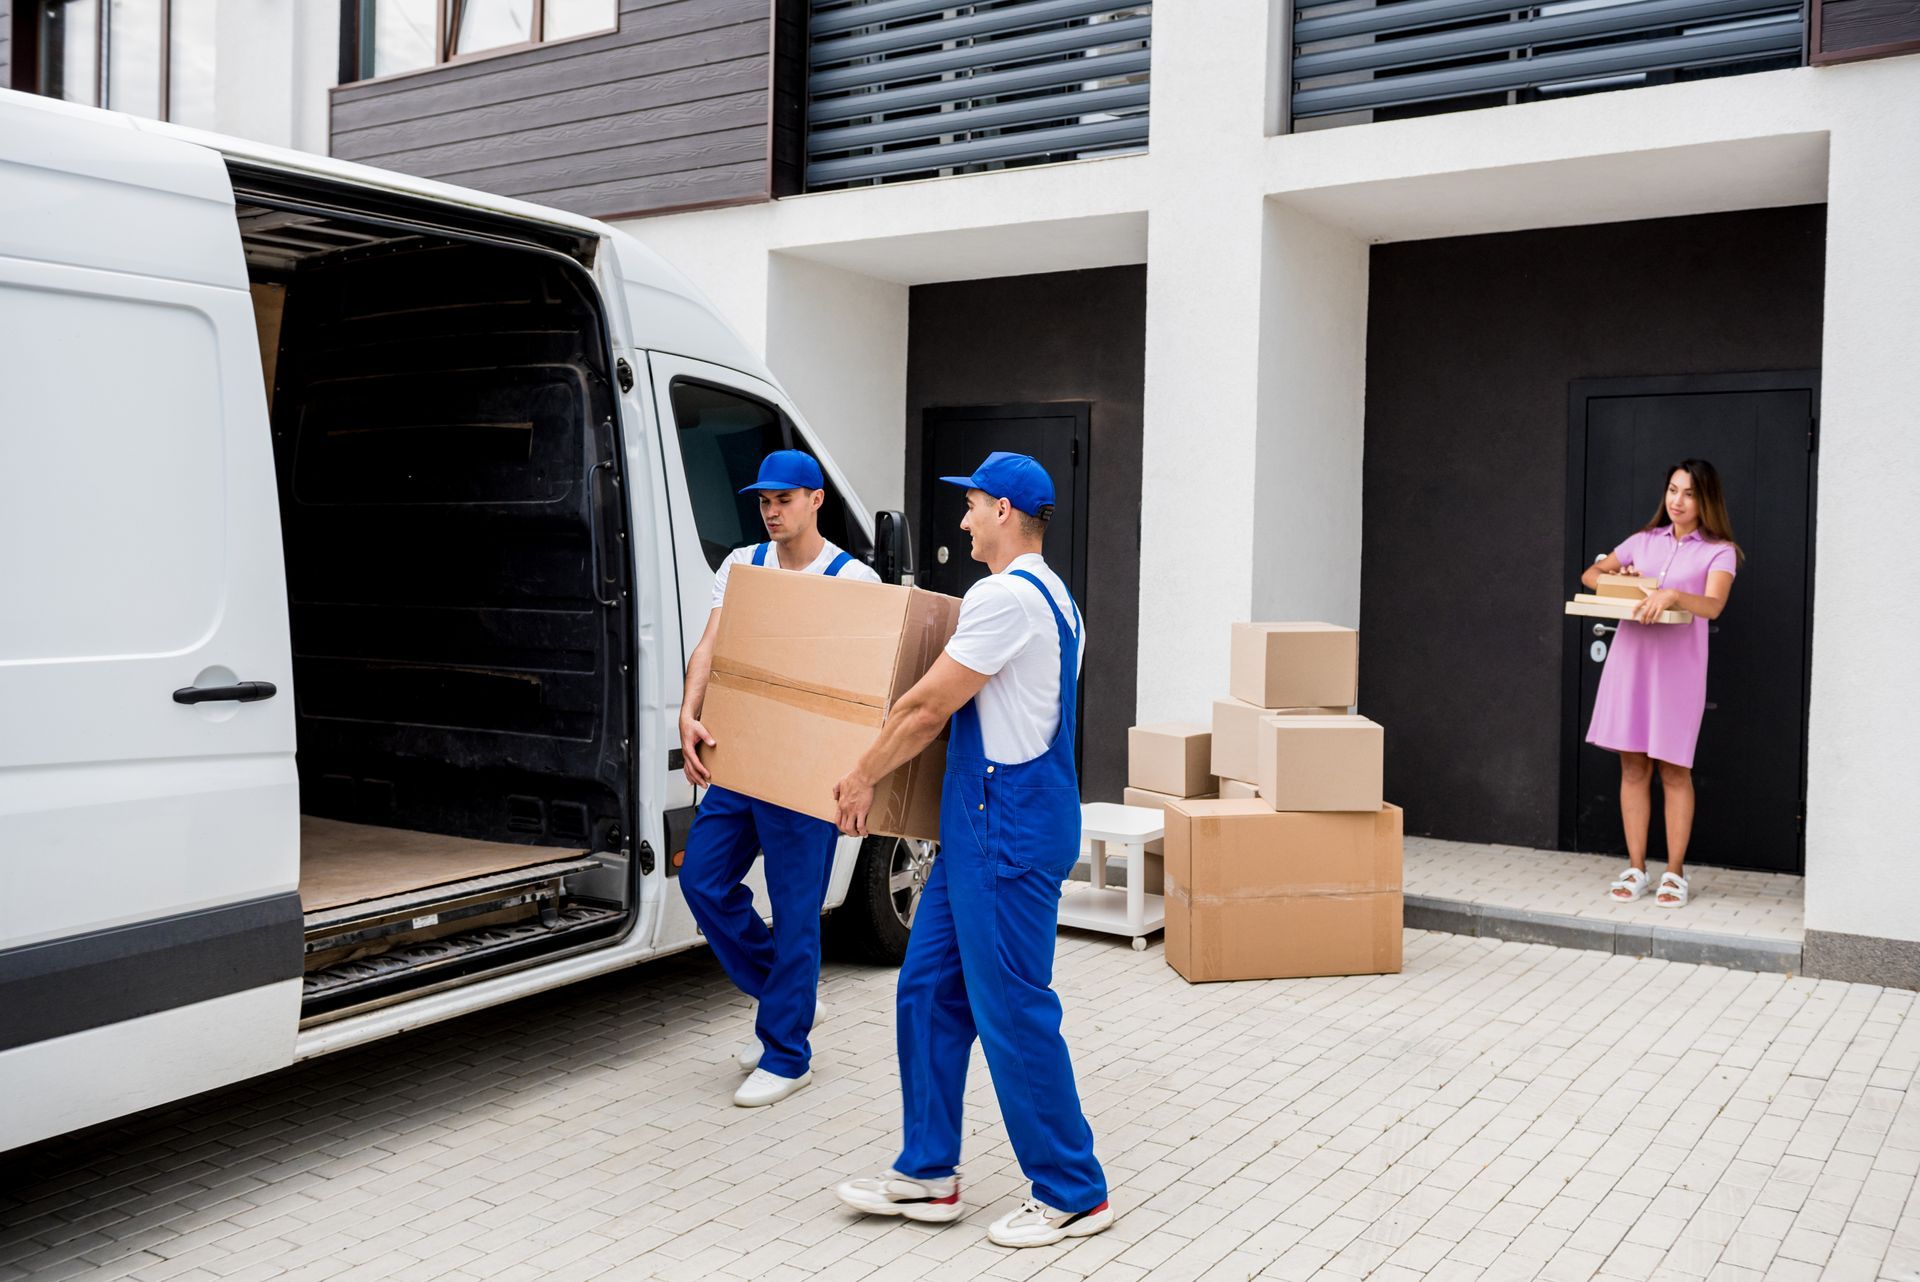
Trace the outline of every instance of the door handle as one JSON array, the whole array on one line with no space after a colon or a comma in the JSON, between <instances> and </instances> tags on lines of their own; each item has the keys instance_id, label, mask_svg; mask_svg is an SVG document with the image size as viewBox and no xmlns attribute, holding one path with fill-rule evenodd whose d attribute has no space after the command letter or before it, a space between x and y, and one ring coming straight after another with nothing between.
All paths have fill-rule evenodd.
<instances>
[{"instance_id":1,"label":"door handle","mask_svg":"<svg viewBox=\"0 0 1920 1282\"><path fill-rule=\"evenodd\" d=\"M1617 632L1617 626L1607 625L1600 623L1594 623L1592 630L1592 634L1597 638L1606 636L1608 634Z\"/></svg>"},{"instance_id":2,"label":"door handle","mask_svg":"<svg viewBox=\"0 0 1920 1282\"><path fill-rule=\"evenodd\" d=\"M172 698L177 703L188 705L219 701L253 702L273 698L277 693L277 688L272 682L258 681L247 681L225 686L201 687L183 687L173 692Z\"/></svg>"},{"instance_id":3,"label":"door handle","mask_svg":"<svg viewBox=\"0 0 1920 1282\"><path fill-rule=\"evenodd\" d=\"M613 464L610 460L594 463L588 473L588 483L590 510L590 543L591 549L590 572L594 578L593 590L596 601L604 607L619 608L619 598L606 595L603 590L608 577L603 565L601 503L597 480L602 468L612 472ZM610 477L614 484L618 485L618 475Z\"/></svg>"}]
</instances>

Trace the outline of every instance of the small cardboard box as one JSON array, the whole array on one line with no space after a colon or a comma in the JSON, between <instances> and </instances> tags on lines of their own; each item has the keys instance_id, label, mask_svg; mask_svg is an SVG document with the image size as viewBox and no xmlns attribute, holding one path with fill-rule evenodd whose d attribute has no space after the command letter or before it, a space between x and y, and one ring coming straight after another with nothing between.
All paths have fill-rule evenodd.
<instances>
[{"instance_id":1,"label":"small cardboard box","mask_svg":"<svg viewBox=\"0 0 1920 1282\"><path fill-rule=\"evenodd\" d=\"M1258 731L1262 718L1275 715L1324 716L1345 716L1347 707L1317 707L1266 709L1232 697L1213 703L1211 772L1222 781L1222 796L1226 795L1225 782L1230 779L1247 785L1257 783Z\"/></svg>"},{"instance_id":2,"label":"small cardboard box","mask_svg":"<svg viewBox=\"0 0 1920 1282\"><path fill-rule=\"evenodd\" d=\"M1164 839L1157 839L1146 843L1147 863L1144 886L1147 894L1164 894ZM1184 799L1162 793L1129 787L1123 790L1123 804L1158 809L1164 814L1167 804Z\"/></svg>"},{"instance_id":3,"label":"small cardboard box","mask_svg":"<svg viewBox=\"0 0 1920 1282\"><path fill-rule=\"evenodd\" d=\"M1362 716L1324 717L1271 717L1262 720L1258 741L1257 782L1261 798L1276 811L1375 811L1382 805L1384 736L1383 728Z\"/></svg>"},{"instance_id":4,"label":"small cardboard box","mask_svg":"<svg viewBox=\"0 0 1920 1282\"><path fill-rule=\"evenodd\" d=\"M1186 798L1213 794L1216 790L1211 770L1211 734L1206 728L1184 722L1131 727L1128 733L1128 783L1130 787Z\"/></svg>"},{"instance_id":5,"label":"small cardboard box","mask_svg":"<svg viewBox=\"0 0 1920 1282\"><path fill-rule=\"evenodd\" d=\"M919 589L741 565L730 573L701 720L716 742L701 753L717 785L821 819L837 818L832 789L868 748L895 703L932 666L958 622L959 599ZM880 783L868 821L871 832L937 840L945 749L939 741Z\"/></svg>"},{"instance_id":6,"label":"small cardboard box","mask_svg":"<svg viewBox=\"0 0 1920 1282\"><path fill-rule=\"evenodd\" d=\"M1637 601L1642 599L1660 586L1658 577L1642 575L1608 574L1603 573L1597 577L1597 595Z\"/></svg>"},{"instance_id":7,"label":"small cardboard box","mask_svg":"<svg viewBox=\"0 0 1920 1282\"><path fill-rule=\"evenodd\" d=\"M1237 800L1258 799L1260 794L1257 785L1234 779L1222 778L1220 782L1220 798Z\"/></svg>"},{"instance_id":8,"label":"small cardboard box","mask_svg":"<svg viewBox=\"0 0 1920 1282\"><path fill-rule=\"evenodd\" d=\"M1320 622L1234 623L1231 643L1230 694L1239 701L1270 709L1318 707L1350 708L1357 700L1357 631Z\"/></svg>"},{"instance_id":9,"label":"small cardboard box","mask_svg":"<svg viewBox=\"0 0 1920 1282\"><path fill-rule=\"evenodd\" d=\"M1214 801L1181 800L1167 805L1165 956L1172 967L1190 982L1399 972L1402 960L1402 846L1404 815L1390 804L1369 813L1277 813L1258 801Z\"/></svg>"}]
</instances>

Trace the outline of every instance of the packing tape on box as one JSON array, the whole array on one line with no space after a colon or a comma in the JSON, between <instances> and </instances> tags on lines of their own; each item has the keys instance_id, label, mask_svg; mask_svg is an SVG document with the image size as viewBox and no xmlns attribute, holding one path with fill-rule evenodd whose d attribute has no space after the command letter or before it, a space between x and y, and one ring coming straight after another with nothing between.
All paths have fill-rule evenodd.
<instances>
[{"instance_id":1,"label":"packing tape on box","mask_svg":"<svg viewBox=\"0 0 1920 1282\"><path fill-rule=\"evenodd\" d=\"M816 695L843 703L857 704L869 708L878 708L859 691L823 686L817 683L802 683L781 675L778 671L729 659L725 660L716 659L711 674L716 680L722 676L735 678L739 682L751 682L764 686ZM733 688L744 688L737 683Z\"/></svg>"},{"instance_id":2,"label":"packing tape on box","mask_svg":"<svg viewBox=\"0 0 1920 1282\"><path fill-rule=\"evenodd\" d=\"M881 724L881 714L878 708L810 690L768 681L731 672L714 671L709 685L784 704L851 724L877 727Z\"/></svg>"},{"instance_id":3,"label":"packing tape on box","mask_svg":"<svg viewBox=\"0 0 1920 1282\"><path fill-rule=\"evenodd\" d=\"M1164 880L1164 892L1167 897L1187 906L1199 908L1243 902L1257 902L1281 899L1337 897L1341 898L1380 893L1400 893L1404 887L1398 883L1357 888L1351 883L1289 884L1283 888L1236 888L1221 892L1196 893L1179 884L1169 875Z\"/></svg>"}]
</instances>

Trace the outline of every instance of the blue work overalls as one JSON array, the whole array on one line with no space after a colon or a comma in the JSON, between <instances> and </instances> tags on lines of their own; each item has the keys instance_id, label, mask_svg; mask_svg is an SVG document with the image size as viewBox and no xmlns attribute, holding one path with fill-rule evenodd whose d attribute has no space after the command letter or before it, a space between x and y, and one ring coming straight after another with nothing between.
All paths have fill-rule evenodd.
<instances>
[{"instance_id":1,"label":"blue work overalls","mask_svg":"<svg viewBox=\"0 0 1920 1282\"><path fill-rule=\"evenodd\" d=\"M764 1047L760 1067L781 1077L798 1078L811 1066L808 1038L814 1018L821 955L820 921L838 835L835 824L712 786L707 789L687 841L685 861L679 875L683 895L717 959L736 986L759 1001L755 1030ZM771 930L755 910L751 891L742 884L757 853L766 852L763 871L774 920ZM852 557L842 551L823 572L836 577ZM771 544L757 546L751 564L764 567Z\"/></svg>"},{"instance_id":2,"label":"blue work overalls","mask_svg":"<svg viewBox=\"0 0 1920 1282\"><path fill-rule=\"evenodd\" d=\"M1083 1213L1108 1200L1106 1183L1080 1103L1061 1026L1062 1006L1050 987L1061 884L1078 860L1082 816L1074 760L1079 638L1037 576L1014 570L1042 594L1055 618L1060 648L1060 720L1053 740L1042 757L1010 766L985 757L977 709L972 700L951 718L941 817L941 849L917 910L897 991L897 1038L903 1090L905 1144L894 1169L911 1179L938 1179L954 1174L961 1154L963 1095L972 1042L980 1038L1013 1148L1037 1198L1057 1210Z\"/></svg>"}]
</instances>

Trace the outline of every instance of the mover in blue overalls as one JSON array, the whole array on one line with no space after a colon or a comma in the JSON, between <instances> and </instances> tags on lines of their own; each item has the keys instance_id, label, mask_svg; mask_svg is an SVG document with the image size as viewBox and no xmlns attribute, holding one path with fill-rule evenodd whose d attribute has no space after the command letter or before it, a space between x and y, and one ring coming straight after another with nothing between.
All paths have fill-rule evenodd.
<instances>
[{"instance_id":1,"label":"mover in blue overalls","mask_svg":"<svg viewBox=\"0 0 1920 1282\"><path fill-rule=\"evenodd\" d=\"M950 718L939 855L918 906L897 991L897 1034L903 1094L904 1146L891 1171L837 1186L843 1203L867 1213L949 1223L965 1215L958 1184L965 1077L973 1041L980 1039L1014 1150L1033 1187L1033 1198L989 1227L989 1239L1002 1246L1039 1246L1103 1231L1114 1219L1061 1030L1062 1007L1051 986L1060 887L1078 858L1082 823L1073 750L1083 627L1069 592L1040 555L1055 496L1050 476L1029 456L995 452L971 476L940 478L969 491L963 529L972 536L972 556L994 571L967 592L954 635L927 675L897 703L871 749L836 788L841 830L862 835L876 782L920 752Z\"/></svg>"},{"instance_id":2,"label":"mover in blue overalls","mask_svg":"<svg viewBox=\"0 0 1920 1282\"><path fill-rule=\"evenodd\" d=\"M754 482L739 492L756 492L768 542L735 550L717 569L708 624L689 664L679 724L686 777L706 791L690 833L679 879L682 893L715 955L735 985L758 1001L754 1038L737 1056L740 1067L751 1072L733 1096L743 1108L773 1104L811 1081L809 1035L817 1017L817 988L821 954L820 920L838 837L834 824L713 786L698 749L715 743L700 720L726 586L734 565L749 564L879 582L874 571L822 537L817 513L824 499L824 477L817 461L801 451L783 450L767 455ZM773 918L771 931L754 909L752 893L742 882L760 852Z\"/></svg>"}]
</instances>

